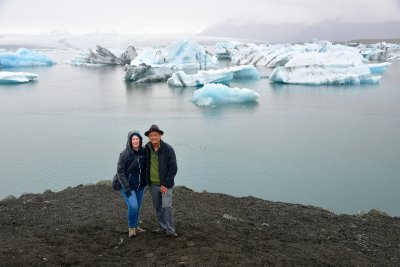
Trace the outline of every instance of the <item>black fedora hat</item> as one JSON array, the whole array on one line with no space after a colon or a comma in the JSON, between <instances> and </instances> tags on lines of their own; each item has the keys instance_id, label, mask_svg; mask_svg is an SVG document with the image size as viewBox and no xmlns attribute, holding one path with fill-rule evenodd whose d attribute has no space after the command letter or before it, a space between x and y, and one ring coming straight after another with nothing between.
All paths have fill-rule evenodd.
<instances>
[{"instance_id":1,"label":"black fedora hat","mask_svg":"<svg viewBox=\"0 0 400 267\"><path fill-rule=\"evenodd\" d=\"M148 136L150 132L151 132L155 131L161 134L162 136L164 132L161 130L160 129L158 125L151 125L150 129L149 130L145 132L145 136Z\"/></svg>"}]
</instances>

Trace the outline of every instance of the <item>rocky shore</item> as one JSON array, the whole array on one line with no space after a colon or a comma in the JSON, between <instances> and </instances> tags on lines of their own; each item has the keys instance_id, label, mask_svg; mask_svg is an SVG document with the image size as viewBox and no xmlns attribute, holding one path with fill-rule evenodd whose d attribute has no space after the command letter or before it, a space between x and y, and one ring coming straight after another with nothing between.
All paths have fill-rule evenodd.
<instances>
[{"instance_id":1,"label":"rocky shore","mask_svg":"<svg viewBox=\"0 0 400 267\"><path fill-rule=\"evenodd\" d=\"M381 212L373 210L365 214L353 215L337 215L329 211L315 207L267 201L251 197L238 198L222 194L204 192L198 193L184 187L176 187L174 198L176 228L180 236L175 239L151 233L150 229L155 227L155 217L148 191L146 191L141 217L142 227L149 230L133 238L128 238L127 232L125 203L119 193L114 191L105 182L94 185L69 188L56 193L47 191L42 194L26 194L18 198L6 198L0 202L0 266L400 266L400 218L391 217Z\"/></svg>"}]
</instances>

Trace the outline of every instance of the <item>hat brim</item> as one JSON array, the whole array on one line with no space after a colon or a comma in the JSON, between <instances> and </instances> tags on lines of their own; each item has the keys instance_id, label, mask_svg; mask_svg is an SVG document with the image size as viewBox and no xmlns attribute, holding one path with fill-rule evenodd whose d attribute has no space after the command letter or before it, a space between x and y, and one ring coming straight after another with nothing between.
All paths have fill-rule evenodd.
<instances>
[{"instance_id":1,"label":"hat brim","mask_svg":"<svg viewBox=\"0 0 400 267\"><path fill-rule=\"evenodd\" d=\"M146 137L147 136L148 138L149 133L152 132L157 132L161 134L159 135L163 135L164 132L160 130L152 129L153 130L149 130L144 133Z\"/></svg>"}]
</instances>

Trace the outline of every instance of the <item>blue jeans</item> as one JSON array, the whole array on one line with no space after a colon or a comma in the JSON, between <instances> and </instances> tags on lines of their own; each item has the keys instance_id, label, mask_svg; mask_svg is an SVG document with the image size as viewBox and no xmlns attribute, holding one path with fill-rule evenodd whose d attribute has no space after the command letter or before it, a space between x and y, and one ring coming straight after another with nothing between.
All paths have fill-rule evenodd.
<instances>
[{"instance_id":1,"label":"blue jeans","mask_svg":"<svg viewBox=\"0 0 400 267\"><path fill-rule=\"evenodd\" d=\"M137 228L139 225L139 215L142 202L144 194L144 188L137 190L131 190L131 196L127 197L123 188L120 189L120 190L123 197L127 205L128 211L127 209L128 219L128 227L131 228Z\"/></svg>"}]
</instances>

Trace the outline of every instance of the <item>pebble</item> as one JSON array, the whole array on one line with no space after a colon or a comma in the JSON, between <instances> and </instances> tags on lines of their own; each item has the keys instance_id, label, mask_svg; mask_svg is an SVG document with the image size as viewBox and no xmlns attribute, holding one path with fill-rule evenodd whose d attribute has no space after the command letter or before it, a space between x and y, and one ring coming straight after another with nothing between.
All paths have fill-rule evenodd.
<instances>
[{"instance_id":1,"label":"pebble","mask_svg":"<svg viewBox=\"0 0 400 267\"><path fill-rule=\"evenodd\" d=\"M148 253L144 256L147 258L151 258L154 257L154 253Z\"/></svg>"},{"instance_id":2,"label":"pebble","mask_svg":"<svg viewBox=\"0 0 400 267\"><path fill-rule=\"evenodd\" d=\"M187 241L186 244L187 247L194 247L195 246L195 242L191 241Z\"/></svg>"}]
</instances>

